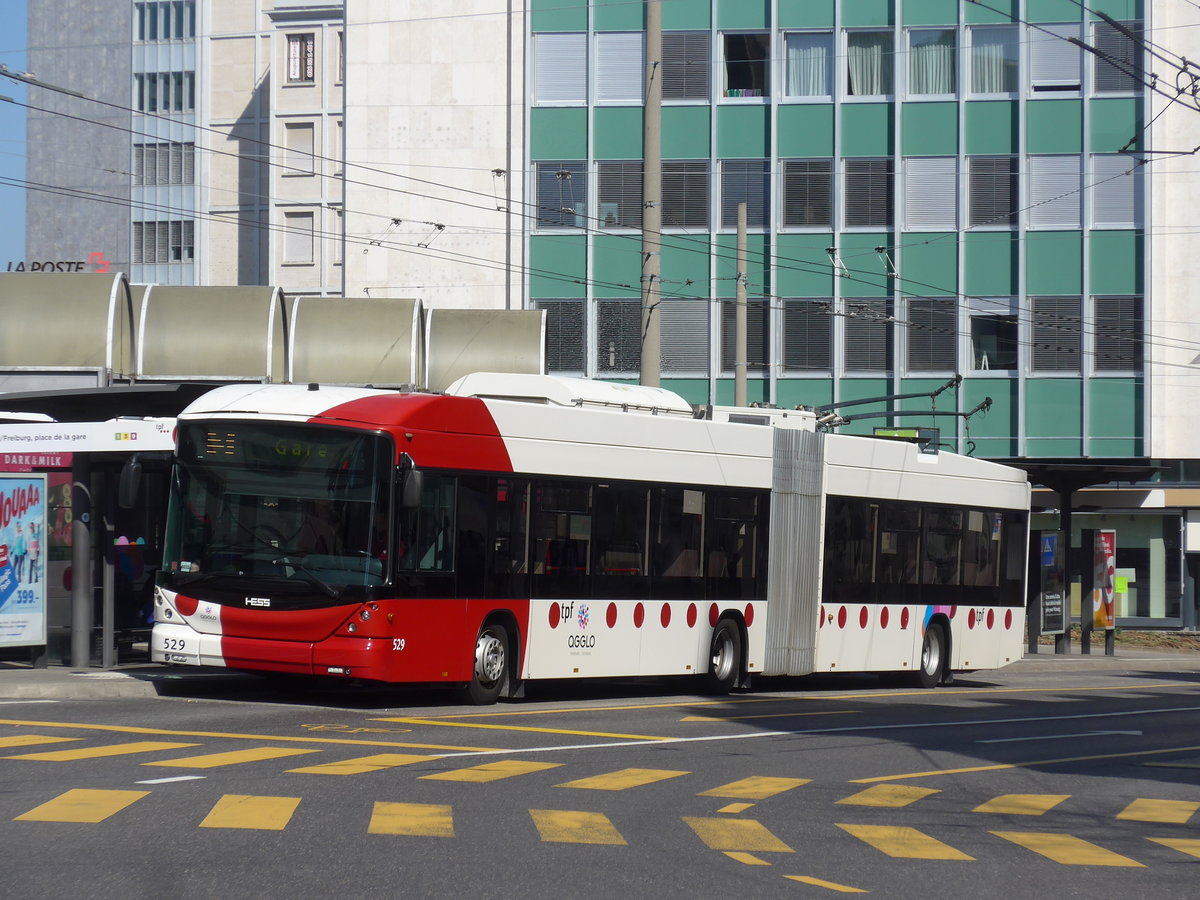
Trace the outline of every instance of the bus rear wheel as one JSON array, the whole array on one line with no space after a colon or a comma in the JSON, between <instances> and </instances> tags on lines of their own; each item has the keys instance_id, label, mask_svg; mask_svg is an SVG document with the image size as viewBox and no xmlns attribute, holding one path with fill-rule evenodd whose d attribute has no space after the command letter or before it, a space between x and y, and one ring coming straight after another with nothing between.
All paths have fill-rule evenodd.
<instances>
[{"instance_id":1,"label":"bus rear wheel","mask_svg":"<svg viewBox=\"0 0 1200 900\"><path fill-rule=\"evenodd\" d=\"M940 623L931 623L926 629L923 639L919 669L916 674L918 685L923 688L932 688L938 685L942 679L945 666L945 650L946 646L945 633Z\"/></svg>"},{"instance_id":2,"label":"bus rear wheel","mask_svg":"<svg viewBox=\"0 0 1200 900\"><path fill-rule=\"evenodd\" d=\"M497 701L507 681L509 666L509 647L507 630L499 624L487 624L481 630L476 641L471 681L464 688L464 698L474 705L490 705Z\"/></svg>"},{"instance_id":3,"label":"bus rear wheel","mask_svg":"<svg viewBox=\"0 0 1200 900\"><path fill-rule=\"evenodd\" d=\"M728 693L738 683L742 665L742 642L740 629L733 620L726 618L719 622L713 632L709 657L709 668L707 676L707 685L710 692L722 694Z\"/></svg>"}]
</instances>

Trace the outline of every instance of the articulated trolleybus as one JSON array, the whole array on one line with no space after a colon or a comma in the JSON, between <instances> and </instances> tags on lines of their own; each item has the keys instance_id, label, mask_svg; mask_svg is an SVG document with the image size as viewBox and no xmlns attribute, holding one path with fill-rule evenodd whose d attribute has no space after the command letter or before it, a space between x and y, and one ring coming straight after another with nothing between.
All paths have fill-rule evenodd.
<instances>
[{"instance_id":1,"label":"articulated trolleybus","mask_svg":"<svg viewBox=\"0 0 1200 900\"><path fill-rule=\"evenodd\" d=\"M309 385L226 386L203 395L180 415L164 569L156 594L152 658L163 663L458 687L475 704L521 694L528 679L698 675L716 692L749 685L751 676L851 671L903 672L930 688L959 670L1001 667L1021 654L1029 497L1025 473L997 464L896 441L821 432L810 412L692 407L671 391L549 376L481 373L464 377L442 394Z\"/></svg>"}]
</instances>

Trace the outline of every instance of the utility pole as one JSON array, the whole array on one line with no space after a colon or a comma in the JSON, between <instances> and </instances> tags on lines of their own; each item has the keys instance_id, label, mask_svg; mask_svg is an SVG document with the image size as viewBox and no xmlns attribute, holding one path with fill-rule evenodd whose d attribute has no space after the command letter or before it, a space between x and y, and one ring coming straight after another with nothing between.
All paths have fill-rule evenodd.
<instances>
[{"instance_id":1,"label":"utility pole","mask_svg":"<svg viewBox=\"0 0 1200 900\"><path fill-rule=\"evenodd\" d=\"M643 182L641 299L642 297L640 385L660 387L661 355L661 313L660 309L662 192L661 187L661 132L662 72L660 64L662 45L662 13L660 0L648 0L644 3L646 23L645 92L643 139Z\"/></svg>"},{"instance_id":2,"label":"utility pole","mask_svg":"<svg viewBox=\"0 0 1200 900\"><path fill-rule=\"evenodd\" d=\"M747 204L741 201L738 205L737 220L735 338L735 394L734 405L740 407L748 406L747 369Z\"/></svg>"}]
</instances>

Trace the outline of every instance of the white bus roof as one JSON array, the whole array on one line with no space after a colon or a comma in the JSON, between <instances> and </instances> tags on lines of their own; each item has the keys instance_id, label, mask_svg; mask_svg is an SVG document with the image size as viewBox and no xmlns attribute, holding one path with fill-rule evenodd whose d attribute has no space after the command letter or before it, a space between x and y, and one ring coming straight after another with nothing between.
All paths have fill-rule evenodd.
<instances>
[{"instance_id":1,"label":"white bus roof","mask_svg":"<svg viewBox=\"0 0 1200 900\"><path fill-rule=\"evenodd\" d=\"M661 388L546 375L482 372L463 376L448 387L446 393L453 396L514 400L568 407L601 406L652 414L693 415L693 407L677 394Z\"/></svg>"}]
</instances>

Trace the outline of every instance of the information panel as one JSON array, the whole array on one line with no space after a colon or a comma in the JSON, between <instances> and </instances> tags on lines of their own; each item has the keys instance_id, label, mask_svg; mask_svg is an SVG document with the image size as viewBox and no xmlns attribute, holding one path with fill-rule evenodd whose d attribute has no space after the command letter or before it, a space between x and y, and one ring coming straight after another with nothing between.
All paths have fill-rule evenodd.
<instances>
[{"instance_id":1,"label":"information panel","mask_svg":"<svg viewBox=\"0 0 1200 900\"><path fill-rule=\"evenodd\" d=\"M1040 538L1040 584L1041 634L1058 635L1065 633L1067 620L1065 602L1065 558L1062 532L1042 532Z\"/></svg>"},{"instance_id":2,"label":"information panel","mask_svg":"<svg viewBox=\"0 0 1200 900\"><path fill-rule=\"evenodd\" d=\"M45 644L47 639L46 596L46 476L41 474L0 474L0 647L36 646Z\"/></svg>"}]
</instances>

